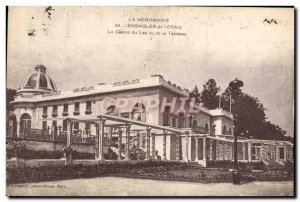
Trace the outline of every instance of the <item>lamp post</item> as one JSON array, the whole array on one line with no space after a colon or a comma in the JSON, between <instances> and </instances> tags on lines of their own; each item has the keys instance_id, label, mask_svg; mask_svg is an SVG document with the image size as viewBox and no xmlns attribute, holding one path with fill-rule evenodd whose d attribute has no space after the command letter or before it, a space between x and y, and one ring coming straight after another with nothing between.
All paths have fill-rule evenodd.
<instances>
[{"instance_id":1,"label":"lamp post","mask_svg":"<svg viewBox=\"0 0 300 202\"><path fill-rule=\"evenodd\" d=\"M233 179L233 184L240 184L239 172L238 167L238 161L237 142L237 134L238 133L234 132L234 162ZM231 111L231 98L233 93L237 90L244 85L242 81L241 81L236 78L236 79L232 81L229 83L230 91L230 113ZM236 131L240 130L239 129L239 125L237 123L236 127Z\"/></svg>"}]
</instances>

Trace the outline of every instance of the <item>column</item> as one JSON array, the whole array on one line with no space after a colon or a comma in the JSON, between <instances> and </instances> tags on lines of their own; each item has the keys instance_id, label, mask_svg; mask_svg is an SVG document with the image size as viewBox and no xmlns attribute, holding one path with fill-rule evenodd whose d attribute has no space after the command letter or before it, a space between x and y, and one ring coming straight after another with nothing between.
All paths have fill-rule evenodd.
<instances>
[{"instance_id":1,"label":"column","mask_svg":"<svg viewBox=\"0 0 300 202\"><path fill-rule=\"evenodd\" d=\"M70 147L71 147L72 143L72 129L73 123L70 121L68 121L68 126L67 141L67 145L65 146ZM67 152L63 155L65 155L65 165L71 165L72 163L72 150L71 152Z\"/></svg>"},{"instance_id":2,"label":"column","mask_svg":"<svg viewBox=\"0 0 300 202\"><path fill-rule=\"evenodd\" d=\"M140 144L141 146L140 141L140 134L138 130L137 132L137 136L136 134L137 142L137 149L140 149Z\"/></svg>"},{"instance_id":3,"label":"column","mask_svg":"<svg viewBox=\"0 0 300 202\"><path fill-rule=\"evenodd\" d=\"M212 157L212 144L213 146L212 142L213 144L213 139L210 139L209 150L209 160L213 160Z\"/></svg>"},{"instance_id":4,"label":"column","mask_svg":"<svg viewBox=\"0 0 300 202\"><path fill-rule=\"evenodd\" d=\"M163 160L166 160L166 139L167 131L163 131Z\"/></svg>"},{"instance_id":5,"label":"column","mask_svg":"<svg viewBox=\"0 0 300 202\"><path fill-rule=\"evenodd\" d=\"M67 141L67 146L71 146L72 133L73 123L70 121L68 121L68 126Z\"/></svg>"},{"instance_id":6,"label":"column","mask_svg":"<svg viewBox=\"0 0 300 202\"><path fill-rule=\"evenodd\" d=\"M99 137L98 144L99 144L98 149L99 149L98 156L98 160L103 161L104 159L104 131L105 127L104 129L105 120L100 120L99 129L98 135L99 133L98 139Z\"/></svg>"},{"instance_id":7,"label":"column","mask_svg":"<svg viewBox=\"0 0 300 202\"><path fill-rule=\"evenodd\" d=\"M246 144L242 143L242 160L246 160L246 154L245 156L246 152L245 149L245 145Z\"/></svg>"},{"instance_id":8,"label":"column","mask_svg":"<svg viewBox=\"0 0 300 202\"><path fill-rule=\"evenodd\" d=\"M260 156L260 159L262 162L263 158L263 143L261 142Z\"/></svg>"},{"instance_id":9,"label":"column","mask_svg":"<svg viewBox=\"0 0 300 202\"><path fill-rule=\"evenodd\" d=\"M248 142L248 160L250 163L252 159L251 148L251 142Z\"/></svg>"},{"instance_id":10,"label":"column","mask_svg":"<svg viewBox=\"0 0 300 202\"><path fill-rule=\"evenodd\" d=\"M156 154L155 147L155 133L152 133L151 138L152 136L152 159L155 159Z\"/></svg>"},{"instance_id":11,"label":"column","mask_svg":"<svg viewBox=\"0 0 300 202\"><path fill-rule=\"evenodd\" d=\"M219 140L216 140L216 160L219 160Z\"/></svg>"},{"instance_id":12,"label":"column","mask_svg":"<svg viewBox=\"0 0 300 202\"><path fill-rule=\"evenodd\" d=\"M98 159L99 153L99 141L98 143L99 139L99 125L97 124L95 124L96 131L95 144L95 159ZM61 131L61 127L59 127L59 135Z\"/></svg>"},{"instance_id":13,"label":"column","mask_svg":"<svg viewBox=\"0 0 300 202\"><path fill-rule=\"evenodd\" d=\"M118 134L119 135L118 142L118 160L122 160L122 131L123 130L119 129Z\"/></svg>"},{"instance_id":14,"label":"column","mask_svg":"<svg viewBox=\"0 0 300 202\"><path fill-rule=\"evenodd\" d=\"M180 158L180 138L181 138L180 134L176 134L176 160L178 160L179 162Z\"/></svg>"},{"instance_id":15,"label":"column","mask_svg":"<svg viewBox=\"0 0 300 202\"><path fill-rule=\"evenodd\" d=\"M190 140L189 139L189 135L190 134L186 133L186 160L189 161L190 161L189 155L189 151L192 149L188 146L190 146L189 142Z\"/></svg>"},{"instance_id":16,"label":"column","mask_svg":"<svg viewBox=\"0 0 300 202\"><path fill-rule=\"evenodd\" d=\"M16 133L17 137L20 137L20 119L17 118L16 123L16 132L17 134ZM14 135L15 135L15 134L14 133Z\"/></svg>"},{"instance_id":17,"label":"column","mask_svg":"<svg viewBox=\"0 0 300 202\"><path fill-rule=\"evenodd\" d=\"M199 154L198 156L199 151L198 153L199 147L198 137L195 137L195 161L198 161L199 159Z\"/></svg>"},{"instance_id":18,"label":"column","mask_svg":"<svg viewBox=\"0 0 300 202\"><path fill-rule=\"evenodd\" d=\"M287 161L287 149L285 144L284 147L284 161Z\"/></svg>"},{"instance_id":19,"label":"column","mask_svg":"<svg viewBox=\"0 0 300 202\"><path fill-rule=\"evenodd\" d=\"M151 128L147 128L146 131L146 160L150 160L150 134Z\"/></svg>"},{"instance_id":20,"label":"column","mask_svg":"<svg viewBox=\"0 0 300 202\"><path fill-rule=\"evenodd\" d=\"M276 142L276 146L275 157L276 162L279 162L280 161L280 157L279 159L280 155L279 151L279 147Z\"/></svg>"},{"instance_id":21,"label":"column","mask_svg":"<svg viewBox=\"0 0 300 202\"><path fill-rule=\"evenodd\" d=\"M109 145L112 145L112 138L113 128L111 127L110 126L108 131L109 137Z\"/></svg>"},{"instance_id":22,"label":"column","mask_svg":"<svg viewBox=\"0 0 300 202\"><path fill-rule=\"evenodd\" d=\"M206 160L206 137L203 137L203 160Z\"/></svg>"},{"instance_id":23,"label":"column","mask_svg":"<svg viewBox=\"0 0 300 202\"><path fill-rule=\"evenodd\" d=\"M125 159L128 160L130 159L129 154L130 156L129 146L130 132L130 125L126 125L126 136L125 141L126 139L125 148Z\"/></svg>"}]
</instances>

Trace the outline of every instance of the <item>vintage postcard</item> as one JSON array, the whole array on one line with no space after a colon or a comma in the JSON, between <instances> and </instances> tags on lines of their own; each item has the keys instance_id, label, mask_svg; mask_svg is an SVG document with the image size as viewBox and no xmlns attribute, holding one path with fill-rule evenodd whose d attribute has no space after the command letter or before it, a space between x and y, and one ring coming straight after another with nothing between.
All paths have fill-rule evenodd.
<instances>
[{"instance_id":1,"label":"vintage postcard","mask_svg":"<svg viewBox=\"0 0 300 202\"><path fill-rule=\"evenodd\" d=\"M6 192L8 196L73 196L144 197L211 196L294 197L294 41L294 7L288 7L58 7L46 6L42 7L7 7L7 99Z\"/></svg>"}]
</instances>

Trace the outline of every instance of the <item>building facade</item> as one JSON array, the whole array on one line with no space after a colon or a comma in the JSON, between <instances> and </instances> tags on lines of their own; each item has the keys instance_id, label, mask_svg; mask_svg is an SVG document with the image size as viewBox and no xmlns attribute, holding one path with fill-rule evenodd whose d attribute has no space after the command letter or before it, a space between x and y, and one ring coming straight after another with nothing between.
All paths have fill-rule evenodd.
<instances>
[{"instance_id":1,"label":"building facade","mask_svg":"<svg viewBox=\"0 0 300 202\"><path fill-rule=\"evenodd\" d=\"M119 160L130 159L129 153L137 149L145 154L146 159L193 161L205 166L207 161L214 161L233 160L233 118L232 114L220 108L209 110L199 105L195 105L189 97L189 91L167 81L160 75L154 75L149 78L141 80L137 79L131 81L115 82L111 84L100 83L95 86L78 88L70 91L58 91L54 82L48 75L44 66L40 65L35 67L36 72L30 75L23 87L19 88L14 101L10 103L14 109L9 118L8 125L8 137L29 142L35 141L35 145L39 144L39 149L50 149L42 145L67 142L67 134L71 135L73 141L81 151L95 152L95 156L99 157L100 147L104 147L102 153L107 154L110 150ZM283 163L289 160L293 160L293 146L290 142L250 139L239 137L238 142L238 159L245 162L258 161L270 162L274 161ZM103 128L99 134L99 125L94 123L102 115L102 119L106 119L106 124ZM120 148L125 141L125 151ZM101 133L103 139L99 139ZM71 125L67 124L73 120ZM108 154L104 157L110 158Z\"/></svg>"}]
</instances>

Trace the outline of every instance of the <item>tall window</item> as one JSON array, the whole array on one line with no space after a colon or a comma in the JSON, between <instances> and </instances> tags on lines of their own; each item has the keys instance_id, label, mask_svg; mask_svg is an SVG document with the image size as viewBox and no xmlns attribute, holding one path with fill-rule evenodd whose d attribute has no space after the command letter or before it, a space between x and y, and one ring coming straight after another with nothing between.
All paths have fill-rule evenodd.
<instances>
[{"instance_id":1,"label":"tall window","mask_svg":"<svg viewBox=\"0 0 300 202\"><path fill-rule=\"evenodd\" d=\"M42 124L42 129L45 130L47 129L47 121L43 121Z\"/></svg>"},{"instance_id":2,"label":"tall window","mask_svg":"<svg viewBox=\"0 0 300 202\"><path fill-rule=\"evenodd\" d=\"M84 110L88 111L92 111L92 102L91 101L87 101L86 104L86 109Z\"/></svg>"},{"instance_id":3,"label":"tall window","mask_svg":"<svg viewBox=\"0 0 300 202\"><path fill-rule=\"evenodd\" d=\"M178 126L179 128L183 128L184 126L184 115L181 111L179 114L178 121Z\"/></svg>"},{"instance_id":4,"label":"tall window","mask_svg":"<svg viewBox=\"0 0 300 202\"><path fill-rule=\"evenodd\" d=\"M63 107L63 116L67 116L68 114L68 104L64 104Z\"/></svg>"},{"instance_id":5,"label":"tall window","mask_svg":"<svg viewBox=\"0 0 300 202\"><path fill-rule=\"evenodd\" d=\"M79 130L79 122L74 122L73 127L74 131Z\"/></svg>"},{"instance_id":6,"label":"tall window","mask_svg":"<svg viewBox=\"0 0 300 202\"><path fill-rule=\"evenodd\" d=\"M79 112L80 103L79 105L78 101L76 104L75 102L75 112Z\"/></svg>"},{"instance_id":7,"label":"tall window","mask_svg":"<svg viewBox=\"0 0 300 202\"><path fill-rule=\"evenodd\" d=\"M53 109L53 114L57 114L57 109L58 109L56 104L55 106L54 104Z\"/></svg>"},{"instance_id":8,"label":"tall window","mask_svg":"<svg viewBox=\"0 0 300 202\"><path fill-rule=\"evenodd\" d=\"M90 123L86 123L85 126L85 127L87 131L91 130L91 124Z\"/></svg>"},{"instance_id":9,"label":"tall window","mask_svg":"<svg viewBox=\"0 0 300 202\"><path fill-rule=\"evenodd\" d=\"M46 115L47 115L47 107L45 107L47 106L43 107L43 114Z\"/></svg>"},{"instance_id":10,"label":"tall window","mask_svg":"<svg viewBox=\"0 0 300 202\"><path fill-rule=\"evenodd\" d=\"M176 116L175 116L173 117L172 118L172 127L176 127Z\"/></svg>"},{"instance_id":11,"label":"tall window","mask_svg":"<svg viewBox=\"0 0 300 202\"><path fill-rule=\"evenodd\" d=\"M75 102L74 109L74 113L72 114L76 115L79 115L80 114L79 109L80 111L80 104L78 101L76 104Z\"/></svg>"},{"instance_id":12,"label":"tall window","mask_svg":"<svg viewBox=\"0 0 300 202\"><path fill-rule=\"evenodd\" d=\"M146 122L146 118L145 109L144 105L141 103L136 103L136 104L132 110L131 118L135 120L140 121Z\"/></svg>"},{"instance_id":13,"label":"tall window","mask_svg":"<svg viewBox=\"0 0 300 202\"><path fill-rule=\"evenodd\" d=\"M85 126L86 134L89 135L90 135L91 128L91 124L90 123L86 123Z\"/></svg>"},{"instance_id":14,"label":"tall window","mask_svg":"<svg viewBox=\"0 0 300 202\"><path fill-rule=\"evenodd\" d=\"M47 107L45 107L47 106L43 107L43 112L42 116L43 118L47 118Z\"/></svg>"},{"instance_id":15,"label":"tall window","mask_svg":"<svg viewBox=\"0 0 300 202\"><path fill-rule=\"evenodd\" d=\"M169 115L170 110L170 106L166 106L163 114L163 126L169 126L169 117L170 113Z\"/></svg>"},{"instance_id":16,"label":"tall window","mask_svg":"<svg viewBox=\"0 0 300 202\"><path fill-rule=\"evenodd\" d=\"M226 135L227 129L225 125L223 127L223 134Z\"/></svg>"},{"instance_id":17,"label":"tall window","mask_svg":"<svg viewBox=\"0 0 300 202\"><path fill-rule=\"evenodd\" d=\"M192 124L193 128L197 128L197 120L193 120Z\"/></svg>"},{"instance_id":18,"label":"tall window","mask_svg":"<svg viewBox=\"0 0 300 202\"><path fill-rule=\"evenodd\" d=\"M205 125L205 132L209 132L209 127L207 123Z\"/></svg>"},{"instance_id":19,"label":"tall window","mask_svg":"<svg viewBox=\"0 0 300 202\"><path fill-rule=\"evenodd\" d=\"M285 148L281 147L279 149L279 157L280 159L284 159L284 149Z\"/></svg>"},{"instance_id":20,"label":"tall window","mask_svg":"<svg viewBox=\"0 0 300 202\"><path fill-rule=\"evenodd\" d=\"M63 131L67 131L68 125L67 120L63 120Z\"/></svg>"}]
</instances>

